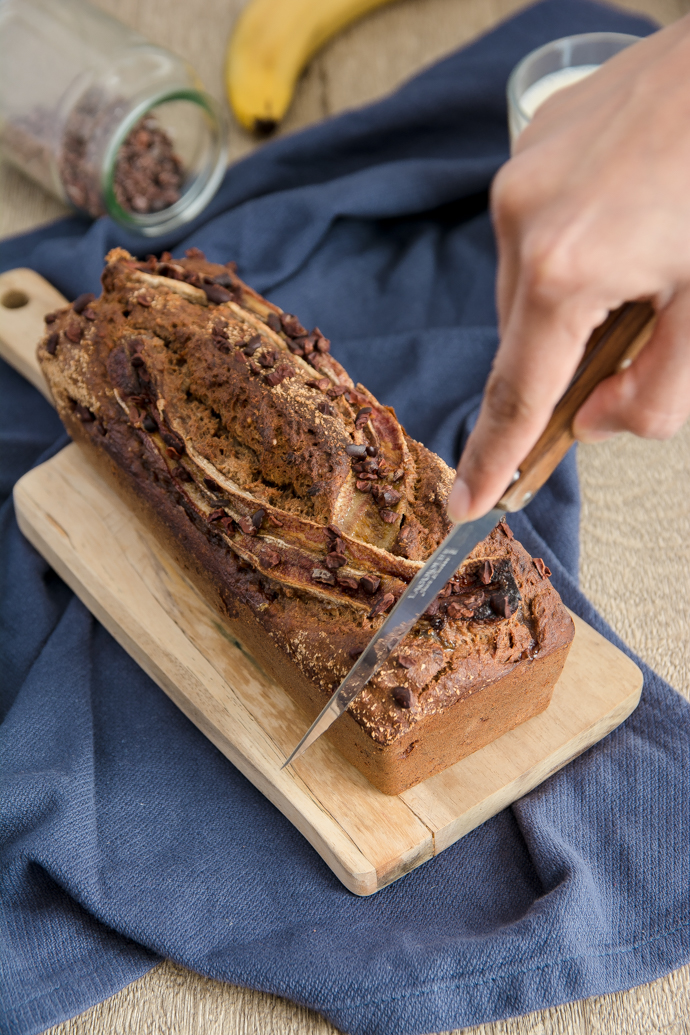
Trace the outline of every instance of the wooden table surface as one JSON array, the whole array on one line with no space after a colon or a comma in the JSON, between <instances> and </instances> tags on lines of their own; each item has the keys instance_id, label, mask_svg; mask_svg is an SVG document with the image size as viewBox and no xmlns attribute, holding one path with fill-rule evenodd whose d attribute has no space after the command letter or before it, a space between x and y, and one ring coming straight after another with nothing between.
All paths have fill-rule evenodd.
<instances>
[{"instance_id":1,"label":"wooden table surface","mask_svg":"<svg viewBox=\"0 0 690 1035\"><path fill-rule=\"evenodd\" d=\"M579 464L583 497L581 578L583 589L609 622L646 661L690 698L690 630L685 603L690 594L690 429L688 425L671 443L644 442L625 435L596 447L579 447ZM417 71L481 33L523 5L525 0L399 0L344 32L314 60L304 76L282 132L287 133L335 113L385 95ZM335 1035L335 1029L317 1015L280 998L208 980L167 961L113 997L52 1030L50 1035L222 1035ZM464 1030L466 1035L642 1035L687 1035L690 1030L690 966L659 980L620 994L592 998L505 1021ZM199 72L210 92L223 99L222 72L225 42L242 0L100 0L99 5L161 44L185 56ZM62 215L64 208L7 166L0 165L0 239ZM690 10L690 0L626 0L624 6L668 23ZM235 126L231 148L234 160L258 145ZM660 573L673 570L673 585Z\"/></svg>"}]
</instances>

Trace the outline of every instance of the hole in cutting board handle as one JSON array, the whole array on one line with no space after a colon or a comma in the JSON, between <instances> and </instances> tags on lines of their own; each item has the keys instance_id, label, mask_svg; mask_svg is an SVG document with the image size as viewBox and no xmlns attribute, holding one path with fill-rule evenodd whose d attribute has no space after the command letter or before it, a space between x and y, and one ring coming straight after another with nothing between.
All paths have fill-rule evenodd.
<instances>
[{"instance_id":1,"label":"hole in cutting board handle","mask_svg":"<svg viewBox=\"0 0 690 1035\"><path fill-rule=\"evenodd\" d=\"M23 291L16 289L10 289L4 293L0 299L2 306L9 309L18 309L28 304L30 299L28 295Z\"/></svg>"}]
</instances>

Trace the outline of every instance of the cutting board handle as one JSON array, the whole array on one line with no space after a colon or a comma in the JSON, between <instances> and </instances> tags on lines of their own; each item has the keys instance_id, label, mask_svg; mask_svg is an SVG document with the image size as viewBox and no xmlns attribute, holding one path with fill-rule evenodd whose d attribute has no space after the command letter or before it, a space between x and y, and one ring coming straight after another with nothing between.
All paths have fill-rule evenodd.
<instances>
[{"instance_id":1,"label":"cutting board handle","mask_svg":"<svg viewBox=\"0 0 690 1035\"><path fill-rule=\"evenodd\" d=\"M656 315L651 303L645 302L627 302L611 313L589 338L582 360L568 388L558 403L546 428L535 445L520 466L515 479L497 505L509 512L522 509L546 481L575 440L572 430L573 419L584 402L601 381L629 365L649 340L656 322Z\"/></svg>"},{"instance_id":2,"label":"cutting board handle","mask_svg":"<svg viewBox=\"0 0 690 1035\"><path fill-rule=\"evenodd\" d=\"M67 300L41 276L31 269L17 268L0 275L0 356L28 380L52 403L50 392L40 369L36 355L37 344L45 332L44 315L67 305Z\"/></svg>"}]
</instances>

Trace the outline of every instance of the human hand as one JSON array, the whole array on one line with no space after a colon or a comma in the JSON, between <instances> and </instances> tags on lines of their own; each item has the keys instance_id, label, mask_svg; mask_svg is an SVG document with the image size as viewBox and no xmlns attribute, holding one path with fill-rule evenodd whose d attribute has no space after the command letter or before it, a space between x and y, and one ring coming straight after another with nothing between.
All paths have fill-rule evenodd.
<instances>
[{"instance_id":1,"label":"human hand","mask_svg":"<svg viewBox=\"0 0 690 1035\"><path fill-rule=\"evenodd\" d=\"M470 519L488 511L505 492L516 469L539 437L577 367L591 331L625 300L650 299L660 315L651 338L632 365L601 383L577 413L573 428L576 438L593 443L625 429L645 437L668 438L677 431L690 414L690 16L617 54L588 78L551 96L519 137L513 158L498 172L492 187L491 205L499 251L497 298L501 341L486 388L479 417L461 458L447 510L454 520Z\"/></svg>"}]
</instances>

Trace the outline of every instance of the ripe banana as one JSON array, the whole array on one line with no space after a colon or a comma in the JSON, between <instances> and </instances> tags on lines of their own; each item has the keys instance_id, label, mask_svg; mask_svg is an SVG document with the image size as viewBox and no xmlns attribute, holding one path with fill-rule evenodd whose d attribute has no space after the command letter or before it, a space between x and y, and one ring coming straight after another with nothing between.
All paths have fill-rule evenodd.
<instances>
[{"instance_id":1,"label":"ripe banana","mask_svg":"<svg viewBox=\"0 0 690 1035\"><path fill-rule=\"evenodd\" d=\"M239 122L249 130L263 134L273 131L286 113L302 70L317 50L336 33L353 21L390 0L250 0L239 17L229 42L226 69L226 83L229 102Z\"/></svg>"}]
</instances>

